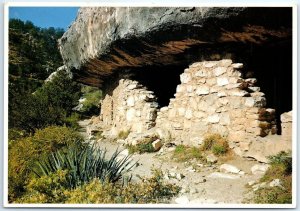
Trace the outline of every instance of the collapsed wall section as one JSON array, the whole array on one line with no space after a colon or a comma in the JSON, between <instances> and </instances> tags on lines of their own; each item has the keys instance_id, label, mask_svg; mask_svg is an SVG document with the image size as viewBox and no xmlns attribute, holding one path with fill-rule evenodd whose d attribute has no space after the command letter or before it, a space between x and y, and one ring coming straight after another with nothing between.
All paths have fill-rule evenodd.
<instances>
[{"instance_id":1,"label":"collapsed wall section","mask_svg":"<svg viewBox=\"0 0 300 211\"><path fill-rule=\"evenodd\" d=\"M260 92L260 88L255 85L257 79L253 78L243 79L241 68L244 66L240 63L233 64L231 60L222 60L218 61L209 61L194 63L180 75L181 84L177 86L175 98L171 99L169 105L160 109L156 122L157 127L169 131L172 136L176 138L177 142L192 145L200 145L203 140L203 137L207 134L217 133L227 137L232 147L238 147L247 150L251 139L256 136L265 136L271 133L276 134L275 109L265 109L266 101L264 93Z\"/></svg>"}]
</instances>

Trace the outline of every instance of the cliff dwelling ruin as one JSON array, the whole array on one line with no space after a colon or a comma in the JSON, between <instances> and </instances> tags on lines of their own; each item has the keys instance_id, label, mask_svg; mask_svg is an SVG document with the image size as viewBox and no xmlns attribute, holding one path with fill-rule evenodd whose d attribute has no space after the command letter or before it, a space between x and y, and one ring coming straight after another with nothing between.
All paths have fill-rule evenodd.
<instances>
[{"instance_id":1,"label":"cliff dwelling ruin","mask_svg":"<svg viewBox=\"0 0 300 211\"><path fill-rule=\"evenodd\" d=\"M82 83L98 87L104 91L105 95L101 103L101 111L95 125L103 130L107 136L116 137L120 131L130 131L129 139L133 140L139 134L157 133L162 139L171 138L174 142L198 146L206 134L217 133L227 137L231 147L239 155L253 157L259 160L260 155L253 155L252 149L257 149L264 155L286 148L291 150L292 124L292 8L258 8L252 7L202 8L198 7L186 8L130 8L100 7L98 8L81 8L76 20L60 40L60 50L67 68L72 71L75 79Z\"/></svg>"}]
</instances>

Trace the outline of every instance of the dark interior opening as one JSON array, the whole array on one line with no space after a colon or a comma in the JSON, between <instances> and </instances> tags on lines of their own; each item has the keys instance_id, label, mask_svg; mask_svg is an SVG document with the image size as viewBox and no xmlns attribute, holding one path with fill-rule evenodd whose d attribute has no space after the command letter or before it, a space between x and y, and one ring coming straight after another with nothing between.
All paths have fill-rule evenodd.
<instances>
[{"instance_id":1,"label":"dark interior opening","mask_svg":"<svg viewBox=\"0 0 300 211\"><path fill-rule=\"evenodd\" d=\"M284 41L262 45L253 45L244 49L243 53L239 57L238 62L244 62L244 70L245 74L250 72L254 73L252 77L257 78L257 86L261 87L261 92L265 93L265 95L267 102L267 108L274 108L276 111L276 121L278 130L278 134L281 134L281 128L280 115L285 112L292 110L292 44L291 40L286 40L288 41Z\"/></svg>"},{"instance_id":2,"label":"dark interior opening","mask_svg":"<svg viewBox=\"0 0 300 211\"><path fill-rule=\"evenodd\" d=\"M168 66L146 66L140 69L133 70L134 75L132 79L139 81L139 83L148 88L148 90L153 91L156 97L158 98L157 101L160 107L168 106L171 98L174 98L174 94L176 93L176 88L180 83L180 74L183 73L186 66L182 65L172 65Z\"/></svg>"}]
</instances>

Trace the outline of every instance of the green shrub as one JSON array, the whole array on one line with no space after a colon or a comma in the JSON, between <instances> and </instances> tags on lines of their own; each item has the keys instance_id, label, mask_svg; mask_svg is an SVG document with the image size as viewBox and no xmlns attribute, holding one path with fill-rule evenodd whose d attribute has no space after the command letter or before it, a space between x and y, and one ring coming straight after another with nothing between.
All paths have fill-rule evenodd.
<instances>
[{"instance_id":1,"label":"green shrub","mask_svg":"<svg viewBox=\"0 0 300 211\"><path fill-rule=\"evenodd\" d=\"M26 187L26 194L20 198L16 200L16 203L60 203L64 202L67 198L66 194L65 194L67 190L68 184L66 177L68 176L68 172L65 170L58 170L57 172L49 174L50 175L39 177L41 178L32 178Z\"/></svg>"},{"instance_id":2,"label":"green shrub","mask_svg":"<svg viewBox=\"0 0 300 211\"><path fill-rule=\"evenodd\" d=\"M8 132L8 140L15 140L26 137L28 134L27 135L26 131L15 129L9 129Z\"/></svg>"},{"instance_id":3,"label":"green shrub","mask_svg":"<svg viewBox=\"0 0 300 211\"><path fill-rule=\"evenodd\" d=\"M122 175L130 171L135 165L135 163L131 163L130 156L127 156L120 160L117 158L120 152L116 151L111 157L110 159L106 160L106 151L103 151L98 148L94 147L87 146L82 148L78 148L78 147L74 145L65 150L59 150L53 153L45 159L38 162L38 168L35 169L36 174L40 176L45 175L49 175L59 170L60 169L68 171L67 180L70 188L74 188L87 182L88 182L94 178L98 178L100 181L115 182L119 181L122 177Z\"/></svg>"},{"instance_id":4,"label":"green shrub","mask_svg":"<svg viewBox=\"0 0 300 211\"><path fill-rule=\"evenodd\" d=\"M140 141L138 144L134 145L129 145L125 146L128 148L130 154L132 154L136 152L140 153L140 154L148 152L155 152L155 150L153 146L152 147L152 143L158 139L158 136L156 135L155 135L148 137L144 138L144 140Z\"/></svg>"},{"instance_id":5,"label":"green shrub","mask_svg":"<svg viewBox=\"0 0 300 211\"><path fill-rule=\"evenodd\" d=\"M195 147L191 147L183 145L177 145L175 149L173 154L173 158L177 160L177 161L184 162L192 159L203 160L203 157L200 149Z\"/></svg>"},{"instance_id":6,"label":"green shrub","mask_svg":"<svg viewBox=\"0 0 300 211\"><path fill-rule=\"evenodd\" d=\"M169 199L178 194L179 190L178 186L171 184L167 184L163 182L163 177L161 171L155 171L152 177L148 178L142 178L142 182L138 183L129 183L127 186L113 185L110 183L101 183L97 180L94 180L90 183L74 190L68 193L71 197L65 203L105 203L140 203L166 203Z\"/></svg>"},{"instance_id":7,"label":"green shrub","mask_svg":"<svg viewBox=\"0 0 300 211\"><path fill-rule=\"evenodd\" d=\"M79 110L82 112L86 115L90 116L99 114L100 109L99 107L99 103L102 97L102 91L97 88L87 86L83 86L81 90L81 91L83 94L83 98L85 98L85 99L82 103L82 108Z\"/></svg>"},{"instance_id":8,"label":"green shrub","mask_svg":"<svg viewBox=\"0 0 300 211\"><path fill-rule=\"evenodd\" d=\"M53 152L66 146L75 144L81 146L83 140L81 136L76 132L72 129L65 127L51 126L41 130L37 130L33 136L22 138L17 140L9 141L8 158L8 176L9 196L9 200L12 201L21 195L24 191L24 186L27 184L28 180L34 176L33 172L31 170L34 166L36 161L42 159L52 152Z\"/></svg>"},{"instance_id":9,"label":"green shrub","mask_svg":"<svg viewBox=\"0 0 300 211\"><path fill-rule=\"evenodd\" d=\"M152 145L152 143L139 143L141 144L133 145L128 145L126 146L129 151L129 154L132 154L136 152L140 153L140 154L148 152L155 152L155 150Z\"/></svg>"},{"instance_id":10,"label":"green shrub","mask_svg":"<svg viewBox=\"0 0 300 211\"><path fill-rule=\"evenodd\" d=\"M292 203L292 158L290 152L281 152L276 155L269 157L270 167L265 174L260 180L260 182L264 182L269 183L275 179L280 179L281 183L282 183L282 187L266 187L258 189L255 193L253 200L255 203L272 204L281 204Z\"/></svg>"},{"instance_id":11,"label":"green shrub","mask_svg":"<svg viewBox=\"0 0 300 211\"><path fill-rule=\"evenodd\" d=\"M202 147L202 150L210 150L216 155L222 155L227 153L229 149L229 146L227 140L222 137L221 135L217 134L213 134L205 137Z\"/></svg>"},{"instance_id":12,"label":"green shrub","mask_svg":"<svg viewBox=\"0 0 300 211\"><path fill-rule=\"evenodd\" d=\"M118 139L126 139L130 133L130 130L123 130L125 131L120 131L118 134Z\"/></svg>"},{"instance_id":13,"label":"green shrub","mask_svg":"<svg viewBox=\"0 0 300 211\"><path fill-rule=\"evenodd\" d=\"M27 187L28 193L16 202L21 203L74 203L78 204L82 203L89 204L105 204L109 203L113 204L120 203L167 203L169 199L177 195L180 190L178 186L172 184L168 184L163 181L163 175L161 171L155 170L153 174L150 178L142 178L142 182L134 183L130 182L126 185L119 183L111 183L106 181L102 182L99 179L95 178L88 182L74 189L66 188L67 184L66 177L68 172L60 170L55 173L32 180Z\"/></svg>"},{"instance_id":14,"label":"green shrub","mask_svg":"<svg viewBox=\"0 0 300 211\"><path fill-rule=\"evenodd\" d=\"M63 121L64 122L66 126L76 129L79 129L80 127L78 123L78 121L82 118L80 114L74 112L74 113L71 114L71 115L64 118Z\"/></svg>"}]
</instances>

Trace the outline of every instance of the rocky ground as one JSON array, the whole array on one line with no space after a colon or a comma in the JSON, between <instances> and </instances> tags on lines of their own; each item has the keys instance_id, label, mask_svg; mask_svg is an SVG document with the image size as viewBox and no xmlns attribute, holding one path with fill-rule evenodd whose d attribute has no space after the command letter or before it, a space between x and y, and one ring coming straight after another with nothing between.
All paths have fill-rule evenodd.
<instances>
[{"instance_id":1,"label":"rocky ground","mask_svg":"<svg viewBox=\"0 0 300 211\"><path fill-rule=\"evenodd\" d=\"M179 195L171 200L170 203L185 204L219 204L224 203L233 204L246 202L253 192L259 185L258 181L268 167L266 164L259 163L256 161L243 158L237 156L233 156L228 159L219 159L216 163L210 164L202 163L194 159L188 162L175 162L172 156L175 147L168 147L163 146L159 151L154 153L134 154L132 157L133 161L137 161L137 165L132 171L133 181L138 181L140 176L151 176L151 169L156 168L161 169L164 173L164 179L166 182L173 183L181 187L181 190ZM117 149L122 151L120 156L124 156L128 155L128 150L121 144L104 139L96 141L99 147L106 149L108 156L112 155ZM86 128L89 124L89 120L85 120L78 123L82 126L80 131L87 141L90 137L86 132Z\"/></svg>"}]
</instances>

